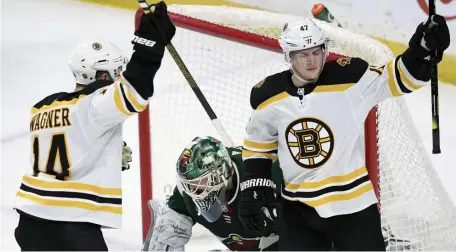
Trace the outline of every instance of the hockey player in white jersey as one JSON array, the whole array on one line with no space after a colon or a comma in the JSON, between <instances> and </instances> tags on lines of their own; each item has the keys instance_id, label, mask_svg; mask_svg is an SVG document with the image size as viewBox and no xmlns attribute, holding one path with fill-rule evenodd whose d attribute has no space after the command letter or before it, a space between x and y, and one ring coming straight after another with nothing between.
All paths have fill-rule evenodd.
<instances>
[{"instance_id":1,"label":"hockey player in white jersey","mask_svg":"<svg viewBox=\"0 0 456 252\"><path fill-rule=\"evenodd\" d=\"M75 77L76 87L72 93L61 92L50 95L34 105L31 110L30 137L32 152L30 171L23 176L21 185L17 193L15 208L20 214L18 226L15 230L15 237L22 250L45 251L74 251L83 250L102 251L108 249L100 228L120 228L122 220L122 197L121 170L128 169L128 151L123 153L122 144L122 125L126 119L145 109L154 90L154 77L160 66L166 45L170 42L175 33L175 27L169 19L164 1L156 5L155 12L142 16L140 25L132 42L134 51L123 73L122 69L126 61L120 50L110 42L98 40L77 47L70 58L70 67ZM122 157L127 154L123 164Z\"/></svg>"},{"instance_id":2,"label":"hockey player in white jersey","mask_svg":"<svg viewBox=\"0 0 456 252\"><path fill-rule=\"evenodd\" d=\"M252 88L250 99L252 108L251 118L247 126L243 148L245 172L240 180L248 186L242 188L239 206L240 217L244 225L255 230L261 230L266 217L263 212L266 208L273 214L274 190L265 181L271 180L271 161L278 158L284 177L280 216L283 222L279 231L279 250L329 250L332 240L337 250L385 250L376 198L365 165L364 141L362 133L365 119L372 108L383 100L404 95L420 88L430 81L430 52L436 48L439 55L432 60L440 61L445 50L449 47L450 37L447 25L442 16L434 15L426 22L419 25L411 39L407 50L383 66L371 66L360 58L343 58L325 63L328 53L325 34L312 19L290 22L284 26L279 41L286 59L291 65L291 69L268 77L261 83Z\"/></svg>"}]
</instances>

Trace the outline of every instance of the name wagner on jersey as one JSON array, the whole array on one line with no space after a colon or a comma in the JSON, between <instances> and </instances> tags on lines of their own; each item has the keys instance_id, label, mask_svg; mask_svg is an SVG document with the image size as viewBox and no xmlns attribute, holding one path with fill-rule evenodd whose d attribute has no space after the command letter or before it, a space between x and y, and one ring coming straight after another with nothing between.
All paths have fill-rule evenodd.
<instances>
[{"instance_id":1,"label":"name wagner on jersey","mask_svg":"<svg viewBox=\"0 0 456 252\"><path fill-rule=\"evenodd\" d=\"M32 118L30 122L30 132L37 131L37 130L53 128L71 126L69 109L65 107L63 108L59 108L51 110L47 110L36 114Z\"/></svg>"}]
</instances>

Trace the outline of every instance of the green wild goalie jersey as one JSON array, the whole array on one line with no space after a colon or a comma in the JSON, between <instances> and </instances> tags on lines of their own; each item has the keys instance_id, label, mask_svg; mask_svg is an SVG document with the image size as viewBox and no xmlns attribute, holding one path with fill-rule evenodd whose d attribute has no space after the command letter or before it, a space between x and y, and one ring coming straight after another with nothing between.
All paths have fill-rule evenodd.
<instances>
[{"instance_id":1,"label":"green wild goalie jersey","mask_svg":"<svg viewBox=\"0 0 456 252\"><path fill-rule=\"evenodd\" d=\"M281 197L287 200L299 201L315 209L322 218L358 212L377 202L365 165L364 138L364 123L371 109L380 102L388 98L398 97L418 89L427 83L414 78L408 71L399 55L384 66L378 67L371 66L360 58L342 58L326 63L318 81L298 89L291 81L291 72L287 70L270 76L252 88L251 95L252 114L246 130L243 146L243 160L263 158L278 159L284 176L284 185Z\"/></svg>"},{"instance_id":2,"label":"green wild goalie jersey","mask_svg":"<svg viewBox=\"0 0 456 252\"><path fill-rule=\"evenodd\" d=\"M216 221L212 223L208 222L204 217L198 215L195 204L189 196L184 192L180 192L176 186L172 194L168 201L168 206L175 211L181 214L191 217L195 224L199 223L207 229L214 235L229 249L233 251L254 251L258 250L259 243L262 236L268 236L272 233L266 229L263 233L256 233L243 226L240 222L238 215L239 189L238 182L243 173L242 149L238 148L227 148L231 158L236 166L236 171L233 180L235 187L230 190L231 197L236 197L233 202L226 207L221 217ZM277 187L277 195L280 195L280 189L282 182L282 172L277 163L274 163L272 169L272 179L275 183Z\"/></svg>"}]
</instances>

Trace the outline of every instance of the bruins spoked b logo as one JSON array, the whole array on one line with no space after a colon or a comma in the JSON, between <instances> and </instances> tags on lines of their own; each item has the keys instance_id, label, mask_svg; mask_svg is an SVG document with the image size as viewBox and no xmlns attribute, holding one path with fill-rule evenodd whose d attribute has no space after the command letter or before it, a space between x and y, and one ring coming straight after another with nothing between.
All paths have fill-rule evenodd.
<instances>
[{"instance_id":1,"label":"bruins spoked b logo","mask_svg":"<svg viewBox=\"0 0 456 252\"><path fill-rule=\"evenodd\" d=\"M99 42L95 42L92 44L92 48L97 51L101 50L102 48L101 44Z\"/></svg>"},{"instance_id":2,"label":"bruins spoked b logo","mask_svg":"<svg viewBox=\"0 0 456 252\"><path fill-rule=\"evenodd\" d=\"M285 132L288 148L296 163L302 167L308 169L314 169L319 167L325 163L331 156L334 146L334 136L329 126L320 120L315 118L300 118L290 123Z\"/></svg>"}]
</instances>

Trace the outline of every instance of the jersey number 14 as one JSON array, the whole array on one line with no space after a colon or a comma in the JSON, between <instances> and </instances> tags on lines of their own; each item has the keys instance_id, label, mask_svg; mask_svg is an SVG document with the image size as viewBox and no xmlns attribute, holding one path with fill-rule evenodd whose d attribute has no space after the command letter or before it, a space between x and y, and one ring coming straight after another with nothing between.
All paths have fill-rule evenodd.
<instances>
[{"instance_id":1,"label":"jersey number 14","mask_svg":"<svg viewBox=\"0 0 456 252\"><path fill-rule=\"evenodd\" d=\"M40 147L38 134L34 137L32 149L34 157L33 170L34 176L38 176L38 173L43 172L49 175L55 176L56 179L63 180L70 175L70 162L68 156L66 137L65 133L60 132L52 135L50 145L48 149L48 154L46 158L45 168L44 170L40 169L39 159L40 157ZM55 165L56 161L59 161L61 169L61 171L55 171Z\"/></svg>"}]
</instances>

